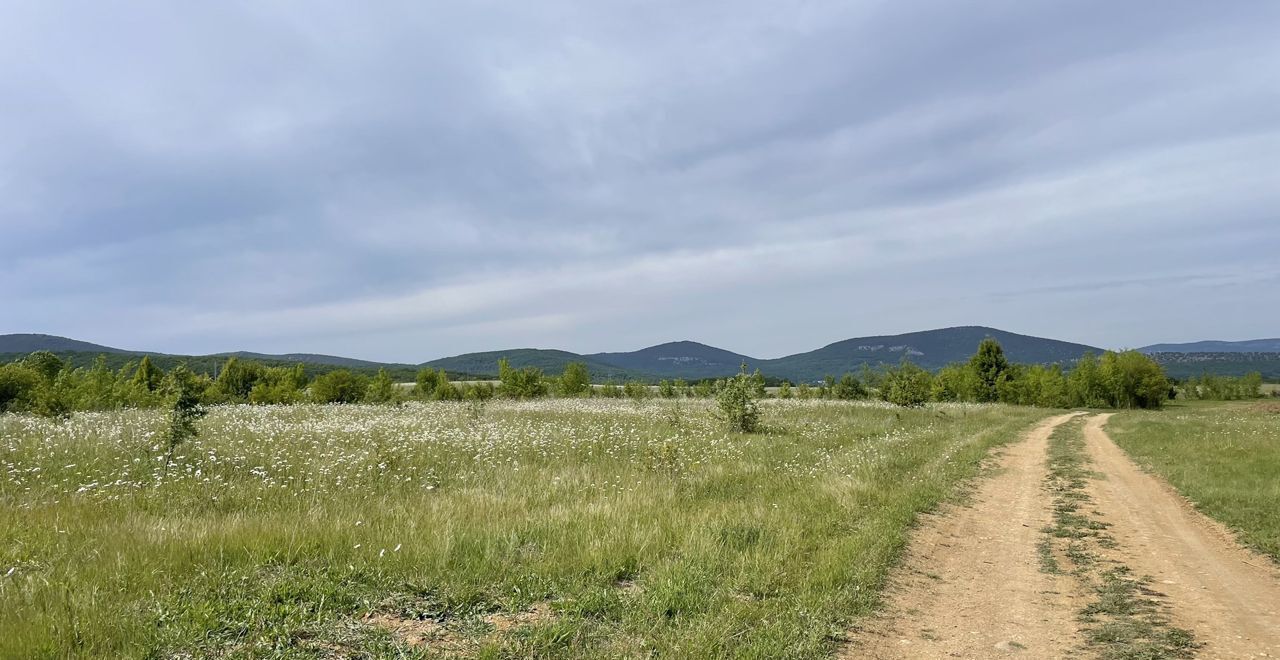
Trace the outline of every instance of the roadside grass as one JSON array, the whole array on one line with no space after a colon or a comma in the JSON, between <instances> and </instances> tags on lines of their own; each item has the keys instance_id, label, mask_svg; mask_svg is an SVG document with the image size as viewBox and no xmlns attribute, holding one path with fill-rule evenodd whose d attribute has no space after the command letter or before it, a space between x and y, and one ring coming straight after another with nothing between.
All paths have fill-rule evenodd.
<instances>
[{"instance_id":1,"label":"roadside grass","mask_svg":"<svg viewBox=\"0 0 1280 660\"><path fill-rule=\"evenodd\" d=\"M1109 526L1090 511L1091 498L1086 491L1088 480L1096 476L1089 469L1083 434L1084 417L1079 417L1056 428L1049 440L1047 487L1053 498L1053 519L1040 544L1041 569L1049 573L1070 573L1093 598L1078 616L1085 625L1085 641L1103 658L1110 660L1151 660L1193 657L1197 646L1191 633L1171 625L1164 613L1160 594L1150 589L1150 580L1145 577L1134 577L1126 566L1105 556L1104 550L1116 547L1115 539L1106 531Z\"/></svg>"},{"instance_id":2,"label":"roadside grass","mask_svg":"<svg viewBox=\"0 0 1280 660\"><path fill-rule=\"evenodd\" d=\"M387 657L821 657L835 649L850 620L869 613L918 513L935 507L978 471L988 449L1016 438L1046 412L994 405L939 405L913 411L866 403L774 401L764 405L764 433L728 434L704 402L556 400L520 403L216 408L201 424L202 436L178 450L169 466L158 460L164 416L152 410L80 415L62 423L9 414L0 420L0 657L215 657L236 658Z\"/></svg>"},{"instance_id":3,"label":"roadside grass","mask_svg":"<svg viewBox=\"0 0 1280 660\"><path fill-rule=\"evenodd\" d=\"M1233 530L1243 543L1280 562L1280 475L1280 403L1265 399L1258 401L1232 402L1193 402L1156 413L1125 411L1114 415L1106 426L1110 437L1140 465L1164 478L1205 514L1218 520Z\"/></svg>"}]
</instances>

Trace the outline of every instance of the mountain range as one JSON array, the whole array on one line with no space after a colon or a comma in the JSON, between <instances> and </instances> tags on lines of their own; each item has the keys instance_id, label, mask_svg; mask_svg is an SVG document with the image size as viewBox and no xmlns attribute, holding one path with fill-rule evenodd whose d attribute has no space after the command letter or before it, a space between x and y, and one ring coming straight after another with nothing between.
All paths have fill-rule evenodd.
<instances>
[{"instance_id":1,"label":"mountain range","mask_svg":"<svg viewBox=\"0 0 1280 660\"><path fill-rule=\"evenodd\" d=\"M126 350L50 335L26 334L0 335L0 363L39 349L61 354L78 366L89 363L99 354L110 355L112 364L149 354L161 365L185 360L206 369L231 355L273 364L304 363L321 372L343 367L366 372L386 367L396 378L407 379L421 366L444 369L457 379L495 375L498 360L505 357L513 367L534 366L549 374L559 374L569 362L584 362L596 381L677 379L693 380L731 375L743 364L774 378L806 383L868 367L899 363L904 358L926 369L937 369L947 364L968 359L983 338L991 337L1000 342L1011 362L1030 364L1071 363L1086 352L1101 353L1103 349L1081 344L1019 334L989 327L965 326L900 334L852 338L832 343L817 349L778 358L762 359L692 341L674 341L633 351L580 354L562 350L523 348L471 353L437 359L419 364L385 363L319 354L294 353L277 355L246 352L221 353L204 356L185 356ZM1280 377L1280 339L1239 342L1198 342L1190 344L1158 344L1138 349L1151 354L1175 375L1198 373L1234 373L1257 369L1269 377Z\"/></svg>"}]
</instances>

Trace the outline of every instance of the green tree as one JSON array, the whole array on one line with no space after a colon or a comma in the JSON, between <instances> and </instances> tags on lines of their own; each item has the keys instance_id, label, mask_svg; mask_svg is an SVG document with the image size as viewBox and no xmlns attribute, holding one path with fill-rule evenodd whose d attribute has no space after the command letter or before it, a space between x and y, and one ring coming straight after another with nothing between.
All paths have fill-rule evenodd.
<instances>
[{"instance_id":1,"label":"green tree","mask_svg":"<svg viewBox=\"0 0 1280 660\"><path fill-rule=\"evenodd\" d=\"M640 381L631 380L626 382L623 387L624 395L628 398L639 400L649 398L650 392L648 385Z\"/></svg>"},{"instance_id":2,"label":"green tree","mask_svg":"<svg viewBox=\"0 0 1280 660\"><path fill-rule=\"evenodd\" d=\"M998 400L1000 384L1006 379L1009 365L1001 345L994 338L986 338L981 341L977 351L969 362L977 378L976 400L980 402L993 402Z\"/></svg>"},{"instance_id":3,"label":"green tree","mask_svg":"<svg viewBox=\"0 0 1280 660\"><path fill-rule=\"evenodd\" d=\"M153 392L157 390L161 384L164 375L162 371L153 365L149 356L144 356L140 362L134 374L132 383L144 388L148 391Z\"/></svg>"},{"instance_id":4,"label":"green tree","mask_svg":"<svg viewBox=\"0 0 1280 660\"><path fill-rule=\"evenodd\" d=\"M442 368L438 374L435 369L428 367L424 367L417 372L415 380L415 384L413 392L415 397L423 400L427 400L432 398L439 383L442 379L447 382L447 376Z\"/></svg>"},{"instance_id":5,"label":"green tree","mask_svg":"<svg viewBox=\"0 0 1280 660\"><path fill-rule=\"evenodd\" d=\"M346 404L357 403L361 401L368 387L368 379L362 375L356 374L344 369L339 369L319 376L311 384L310 391L312 400L321 403L341 403Z\"/></svg>"},{"instance_id":6,"label":"green tree","mask_svg":"<svg viewBox=\"0 0 1280 660\"><path fill-rule=\"evenodd\" d=\"M756 401L757 389L751 375L748 375L744 364L738 375L726 380L724 385L717 394L716 399L722 417L732 430L745 433L753 432L758 428L760 414Z\"/></svg>"},{"instance_id":7,"label":"green tree","mask_svg":"<svg viewBox=\"0 0 1280 660\"><path fill-rule=\"evenodd\" d=\"M175 448L198 435L197 421L207 413L201 404L201 397L206 386L183 363L175 368L164 378L163 387L172 402L170 407L169 426L166 433L167 455L171 461Z\"/></svg>"},{"instance_id":8,"label":"green tree","mask_svg":"<svg viewBox=\"0 0 1280 660\"><path fill-rule=\"evenodd\" d=\"M62 360L54 354L48 351L38 351L28 355L22 362L42 376L47 383L52 383L58 375L66 366Z\"/></svg>"},{"instance_id":9,"label":"green tree","mask_svg":"<svg viewBox=\"0 0 1280 660\"><path fill-rule=\"evenodd\" d=\"M886 401L902 407L919 407L924 405L928 400L932 388L931 375L923 369L904 359L898 367L885 370L880 390L881 398Z\"/></svg>"},{"instance_id":10,"label":"green tree","mask_svg":"<svg viewBox=\"0 0 1280 660\"><path fill-rule=\"evenodd\" d=\"M675 398L678 394L676 386L670 381L665 379L660 381L658 388L658 394L663 398Z\"/></svg>"},{"instance_id":11,"label":"green tree","mask_svg":"<svg viewBox=\"0 0 1280 660\"><path fill-rule=\"evenodd\" d=\"M384 404L400 403L401 399L399 388L385 368L380 368L377 374L368 385L364 400L369 403Z\"/></svg>"},{"instance_id":12,"label":"green tree","mask_svg":"<svg viewBox=\"0 0 1280 660\"><path fill-rule=\"evenodd\" d=\"M558 380L558 389L561 396L570 397L576 397L584 395L591 387L590 375L586 364L582 362L569 362Z\"/></svg>"},{"instance_id":13,"label":"green tree","mask_svg":"<svg viewBox=\"0 0 1280 660\"><path fill-rule=\"evenodd\" d=\"M542 370L532 366L521 368L512 368L507 359L503 358L498 362L500 384L497 392L504 397L520 399L541 397L546 395L547 389Z\"/></svg>"},{"instance_id":14,"label":"green tree","mask_svg":"<svg viewBox=\"0 0 1280 660\"><path fill-rule=\"evenodd\" d=\"M41 374L25 364L17 363L0 365L0 413L7 412L21 412L29 410L36 402L43 378Z\"/></svg>"},{"instance_id":15,"label":"green tree","mask_svg":"<svg viewBox=\"0 0 1280 660\"><path fill-rule=\"evenodd\" d=\"M778 389L777 396L780 399L790 399L795 397L789 382L784 380L781 383Z\"/></svg>"},{"instance_id":16,"label":"green tree","mask_svg":"<svg viewBox=\"0 0 1280 660\"><path fill-rule=\"evenodd\" d=\"M859 380L852 373L847 373L842 376L840 380L835 382L831 385L829 390L832 397L841 400L852 400L865 399L868 394L867 390Z\"/></svg>"}]
</instances>

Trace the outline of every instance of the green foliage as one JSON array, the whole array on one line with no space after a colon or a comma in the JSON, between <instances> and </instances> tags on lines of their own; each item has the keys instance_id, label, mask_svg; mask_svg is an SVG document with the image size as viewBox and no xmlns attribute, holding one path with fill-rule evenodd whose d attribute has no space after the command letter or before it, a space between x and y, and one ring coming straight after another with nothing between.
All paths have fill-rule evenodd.
<instances>
[{"instance_id":1,"label":"green foliage","mask_svg":"<svg viewBox=\"0 0 1280 660\"><path fill-rule=\"evenodd\" d=\"M136 385L144 388L149 391L156 391L160 386L164 375L162 371L153 365L149 356L144 356L141 360L134 374L132 382Z\"/></svg>"},{"instance_id":2,"label":"green foliage","mask_svg":"<svg viewBox=\"0 0 1280 660\"><path fill-rule=\"evenodd\" d=\"M175 448L199 434L195 423L207 413L201 403L201 397L208 385L183 365L179 365L166 376L163 382L163 389L172 402L170 409L169 424L166 434L167 452L171 459Z\"/></svg>"},{"instance_id":3,"label":"green foliage","mask_svg":"<svg viewBox=\"0 0 1280 660\"><path fill-rule=\"evenodd\" d=\"M48 351L39 351L32 353L22 360L23 364L40 374L46 382L51 383L55 380L58 375L65 367L64 362L54 354Z\"/></svg>"},{"instance_id":4,"label":"green foliage","mask_svg":"<svg viewBox=\"0 0 1280 660\"><path fill-rule=\"evenodd\" d=\"M313 401L320 403L357 403L362 400L368 388L368 378L362 375L353 373L347 370L336 370L317 377L310 386L310 394Z\"/></svg>"},{"instance_id":5,"label":"green foliage","mask_svg":"<svg viewBox=\"0 0 1280 660\"><path fill-rule=\"evenodd\" d=\"M491 382L485 381L468 383L462 390L462 399L468 401L486 401L494 398L496 391L494 386Z\"/></svg>"},{"instance_id":6,"label":"green foliage","mask_svg":"<svg viewBox=\"0 0 1280 660\"><path fill-rule=\"evenodd\" d=\"M722 417L733 431L746 433L755 432L759 423L759 410L756 402L757 388L753 376L748 375L744 364L738 375L726 380L716 397L718 406Z\"/></svg>"},{"instance_id":7,"label":"green foliage","mask_svg":"<svg viewBox=\"0 0 1280 660\"><path fill-rule=\"evenodd\" d=\"M999 400L999 388L1001 384L1007 377L1009 366L1002 347L995 339L987 338L981 341L977 351L971 359L969 363L977 378L976 400L980 402L993 402Z\"/></svg>"},{"instance_id":8,"label":"green foliage","mask_svg":"<svg viewBox=\"0 0 1280 660\"><path fill-rule=\"evenodd\" d=\"M934 377L931 395L934 400L946 402L963 401L976 401L980 384L977 374L968 363L955 363L942 368Z\"/></svg>"},{"instance_id":9,"label":"green foliage","mask_svg":"<svg viewBox=\"0 0 1280 660\"><path fill-rule=\"evenodd\" d=\"M783 381L780 385L777 392L777 397L784 400L793 398L795 395L788 381Z\"/></svg>"},{"instance_id":10,"label":"green foliage","mask_svg":"<svg viewBox=\"0 0 1280 660\"><path fill-rule=\"evenodd\" d=\"M385 369L380 369L378 373L369 384L364 398L365 402L377 404L398 404L404 400L398 386Z\"/></svg>"},{"instance_id":11,"label":"green foliage","mask_svg":"<svg viewBox=\"0 0 1280 660\"><path fill-rule=\"evenodd\" d=\"M1108 402L1111 407L1131 409L1137 408L1148 409L1159 409L1168 398L1170 391L1170 384L1160 365L1146 355L1133 350L1118 353L1110 352L1105 353L1101 361L1101 372L1109 392Z\"/></svg>"},{"instance_id":12,"label":"green foliage","mask_svg":"<svg viewBox=\"0 0 1280 660\"><path fill-rule=\"evenodd\" d=\"M881 398L886 401L902 407L921 407L928 401L932 386L930 373L904 359L898 367L885 370L883 376L880 389Z\"/></svg>"},{"instance_id":13,"label":"green foliage","mask_svg":"<svg viewBox=\"0 0 1280 660\"><path fill-rule=\"evenodd\" d=\"M679 393L676 386L670 381L665 379L660 381L658 388L658 394L663 398L671 399L677 397Z\"/></svg>"},{"instance_id":14,"label":"green foliage","mask_svg":"<svg viewBox=\"0 0 1280 660\"><path fill-rule=\"evenodd\" d=\"M35 405L43 379L40 372L25 364L18 363L14 364L0 365L0 413L7 412L21 412L28 411Z\"/></svg>"},{"instance_id":15,"label":"green foliage","mask_svg":"<svg viewBox=\"0 0 1280 660\"><path fill-rule=\"evenodd\" d=\"M505 397L520 399L541 397L547 395L547 385L544 379L542 370L536 367L512 368L507 360L503 358L498 361L500 385L498 387L498 394Z\"/></svg>"},{"instance_id":16,"label":"green foliage","mask_svg":"<svg viewBox=\"0 0 1280 660\"><path fill-rule=\"evenodd\" d=\"M643 382L631 380L625 383L623 387L623 392L626 397L631 399L640 400L648 398L651 394L648 386Z\"/></svg>"},{"instance_id":17,"label":"green foliage","mask_svg":"<svg viewBox=\"0 0 1280 660\"><path fill-rule=\"evenodd\" d=\"M606 398L621 398L624 396L622 388L612 381L607 381L599 390L599 396Z\"/></svg>"},{"instance_id":18,"label":"green foliage","mask_svg":"<svg viewBox=\"0 0 1280 660\"><path fill-rule=\"evenodd\" d=\"M868 390L853 374L845 373L838 382L832 383L829 387L830 396L835 399L842 400L854 400L865 399L868 395Z\"/></svg>"},{"instance_id":19,"label":"green foliage","mask_svg":"<svg viewBox=\"0 0 1280 660\"><path fill-rule=\"evenodd\" d=\"M1206 374L1186 379L1182 388L1182 395L1189 400L1209 400L1224 401L1256 398L1262 396L1262 375L1256 371L1240 377L1220 376Z\"/></svg>"},{"instance_id":20,"label":"green foliage","mask_svg":"<svg viewBox=\"0 0 1280 660\"><path fill-rule=\"evenodd\" d=\"M561 396L570 397L576 397L586 395L591 387L590 375L586 364L582 362L570 362L566 366L558 380L558 391Z\"/></svg>"}]
</instances>

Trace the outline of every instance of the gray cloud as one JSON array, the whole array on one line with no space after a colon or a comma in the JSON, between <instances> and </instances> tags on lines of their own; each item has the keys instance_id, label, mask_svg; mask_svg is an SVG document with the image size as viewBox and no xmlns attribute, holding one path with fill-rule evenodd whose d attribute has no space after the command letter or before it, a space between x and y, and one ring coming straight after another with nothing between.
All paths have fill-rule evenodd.
<instances>
[{"instance_id":1,"label":"gray cloud","mask_svg":"<svg viewBox=\"0 0 1280 660\"><path fill-rule=\"evenodd\" d=\"M612 351L685 336L766 357L849 337L976 322L1114 347L1161 340L1275 335L1280 194L1280 77L1276 3L923 3L568 3L381 4L232 2L183 7L147 2L94 6L54 1L9 9L0 32L0 320L0 332L45 331L113 344L179 352L308 350L407 361L514 344Z\"/></svg>"}]
</instances>

